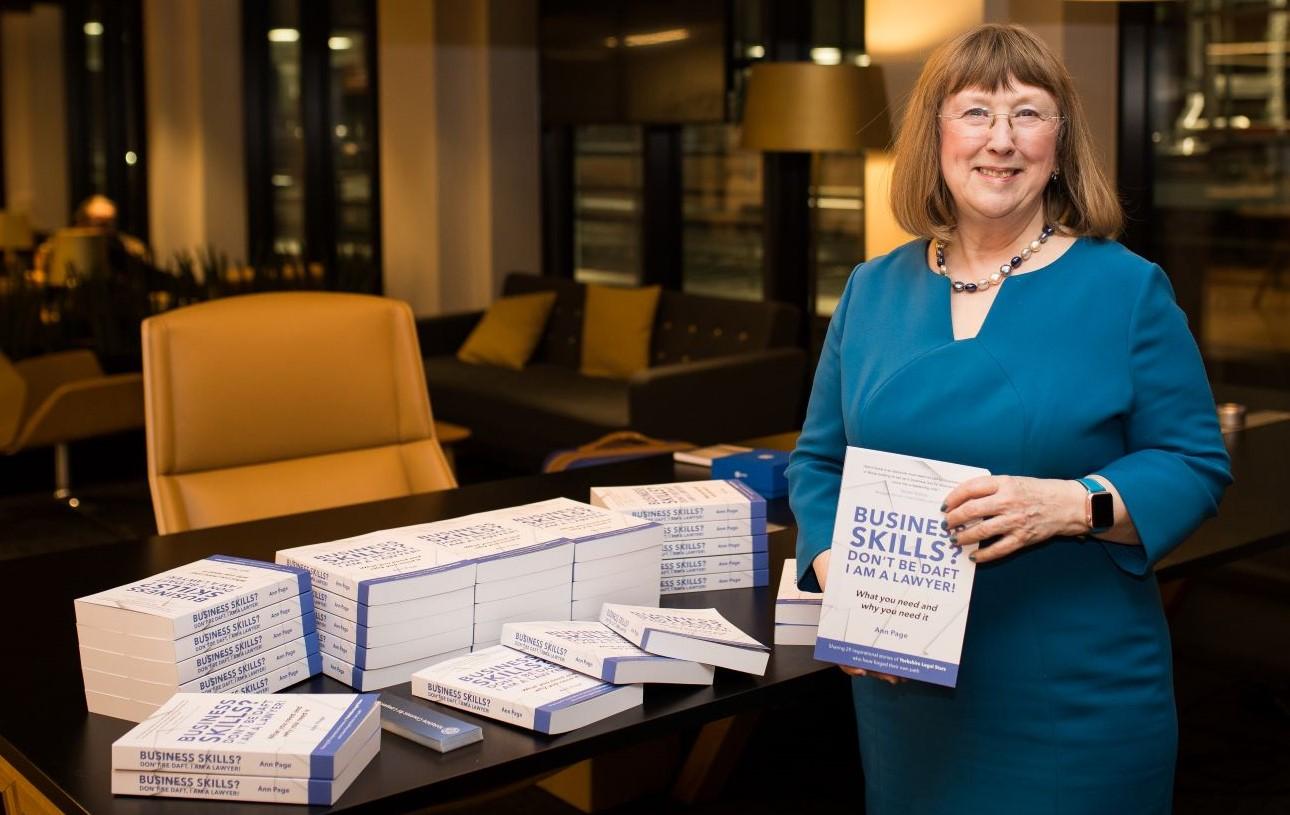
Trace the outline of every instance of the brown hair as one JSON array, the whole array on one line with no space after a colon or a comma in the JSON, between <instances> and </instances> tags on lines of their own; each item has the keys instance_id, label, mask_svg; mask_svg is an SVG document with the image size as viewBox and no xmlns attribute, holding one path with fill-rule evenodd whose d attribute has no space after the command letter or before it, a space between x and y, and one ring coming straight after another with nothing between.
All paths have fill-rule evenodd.
<instances>
[{"instance_id":1,"label":"brown hair","mask_svg":"<svg viewBox=\"0 0 1290 815\"><path fill-rule=\"evenodd\" d=\"M1068 71L1038 36L1017 25L986 24L976 27L941 46L930 56L908 100L895 144L890 203L897 222L910 234L949 240L958 222L953 200L942 175L939 156L940 107L948 97L970 87L994 92L1020 83L1041 88L1053 96L1064 119L1060 122L1056 150L1057 182L1048 184L1043 192L1045 219L1066 233L1078 236L1112 237L1122 229L1123 212L1112 185L1099 161L1083 109Z\"/></svg>"}]
</instances>

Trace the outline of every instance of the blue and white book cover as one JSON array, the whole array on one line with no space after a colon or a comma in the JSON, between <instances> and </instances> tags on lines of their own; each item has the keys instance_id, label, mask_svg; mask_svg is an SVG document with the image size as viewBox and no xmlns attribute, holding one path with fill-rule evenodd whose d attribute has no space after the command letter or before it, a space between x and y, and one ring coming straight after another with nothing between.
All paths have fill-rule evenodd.
<instances>
[{"instance_id":1,"label":"blue and white book cover","mask_svg":"<svg viewBox=\"0 0 1290 815\"><path fill-rule=\"evenodd\" d=\"M715 609L656 608L605 603L602 609L600 621L647 652L764 676L770 649L731 623Z\"/></svg>"},{"instance_id":2,"label":"blue and white book cover","mask_svg":"<svg viewBox=\"0 0 1290 815\"><path fill-rule=\"evenodd\" d=\"M766 517L766 499L738 480L712 480L635 486L595 487L591 488L591 504L660 523L697 523L733 519Z\"/></svg>"},{"instance_id":3,"label":"blue and white book cover","mask_svg":"<svg viewBox=\"0 0 1290 815\"><path fill-rule=\"evenodd\" d=\"M380 750L379 730L358 747L348 765L333 778L307 778L275 776L229 775L210 773L187 773L151 770L113 770L111 780L111 791L115 795L188 798L225 801L304 804L319 806L334 805Z\"/></svg>"},{"instance_id":4,"label":"blue and white book cover","mask_svg":"<svg viewBox=\"0 0 1290 815\"><path fill-rule=\"evenodd\" d=\"M552 536L533 527L512 521L493 513L480 513L453 519L444 520L398 530L401 539L412 538L435 547L453 557L475 563L477 567L476 582L485 582L513 577L531 571L539 571L573 563L573 543L565 538Z\"/></svg>"},{"instance_id":5,"label":"blue and white book cover","mask_svg":"<svg viewBox=\"0 0 1290 815\"><path fill-rule=\"evenodd\" d=\"M475 584L475 565L469 558L445 548L420 541L410 535L396 534L400 530L386 530L340 540L282 550L276 553L276 561L305 569L312 575L314 584L322 589L366 605L389 603L448 592Z\"/></svg>"},{"instance_id":6,"label":"blue and white book cover","mask_svg":"<svg viewBox=\"0 0 1290 815\"><path fill-rule=\"evenodd\" d=\"M380 693L381 719L381 728L439 752L447 752L482 740L483 734L481 727L450 715L439 708L406 693L394 690L385 690Z\"/></svg>"},{"instance_id":7,"label":"blue and white book cover","mask_svg":"<svg viewBox=\"0 0 1290 815\"><path fill-rule=\"evenodd\" d=\"M759 569L701 574L679 575L662 578L660 582L660 595L668 595L712 591L757 588L769 585L769 569Z\"/></svg>"},{"instance_id":8,"label":"blue and white book cover","mask_svg":"<svg viewBox=\"0 0 1290 815\"><path fill-rule=\"evenodd\" d=\"M819 660L868 669L951 687L955 686L976 566L967 557L976 548L951 546L940 507L948 493L962 481L990 473L979 468L849 446L845 459L827 577L814 656Z\"/></svg>"},{"instance_id":9,"label":"blue and white book cover","mask_svg":"<svg viewBox=\"0 0 1290 815\"><path fill-rule=\"evenodd\" d=\"M479 715L549 734L564 732L641 704L644 697L640 685L615 685L502 645L497 645L417 671L412 677L411 688L414 695Z\"/></svg>"},{"instance_id":10,"label":"blue and white book cover","mask_svg":"<svg viewBox=\"0 0 1290 815\"><path fill-rule=\"evenodd\" d=\"M663 544L662 554L664 559L704 557L769 552L768 535L764 534L750 535L718 538L677 540Z\"/></svg>"},{"instance_id":11,"label":"blue and white book cover","mask_svg":"<svg viewBox=\"0 0 1290 815\"><path fill-rule=\"evenodd\" d=\"M661 578L665 578L687 575L705 575L739 571L766 570L769 566L769 556L767 552L742 554L729 554L699 557L664 559L661 563Z\"/></svg>"},{"instance_id":12,"label":"blue and white book cover","mask_svg":"<svg viewBox=\"0 0 1290 815\"><path fill-rule=\"evenodd\" d=\"M79 625L140 636L153 636L174 640L204 630L310 590L309 574L302 569L240 558L216 555L129 584L75 600L76 619Z\"/></svg>"},{"instance_id":13,"label":"blue and white book cover","mask_svg":"<svg viewBox=\"0 0 1290 815\"><path fill-rule=\"evenodd\" d=\"M796 586L796 561L792 557L784 561L776 597L775 620L777 624L818 626L823 600L823 593L803 591Z\"/></svg>"},{"instance_id":14,"label":"blue and white book cover","mask_svg":"<svg viewBox=\"0 0 1290 815\"><path fill-rule=\"evenodd\" d=\"M574 543L576 560L604 557L659 546L662 541L662 531L651 521L561 497L486 513L490 516L500 517L535 529L541 540L568 539Z\"/></svg>"},{"instance_id":15,"label":"blue and white book cover","mask_svg":"<svg viewBox=\"0 0 1290 815\"><path fill-rule=\"evenodd\" d=\"M628 684L636 682L662 682L678 684L712 684L713 672L710 666L651 654L639 648L599 621L509 622L502 627L501 644L605 681L615 684Z\"/></svg>"},{"instance_id":16,"label":"blue and white book cover","mask_svg":"<svg viewBox=\"0 0 1290 815\"><path fill-rule=\"evenodd\" d=\"M735 537L740 536L765 535L767 531L766 517L733 518L713 521L700 522L662 523L664 544L680 541Z\"/></svg>"},{"instance_id":17,"label":"blue and white book cover","mask_svg":"<svg viewBox=\"0 0 1290 815\"><path fill-rule=\"evenodd\" d=\"M359 746L379 730L379 711L375 695L331 694L266 694L262 695L178 693L112 745L112 769L333 779L348 763Z\"/></svg>"}]
</instances>

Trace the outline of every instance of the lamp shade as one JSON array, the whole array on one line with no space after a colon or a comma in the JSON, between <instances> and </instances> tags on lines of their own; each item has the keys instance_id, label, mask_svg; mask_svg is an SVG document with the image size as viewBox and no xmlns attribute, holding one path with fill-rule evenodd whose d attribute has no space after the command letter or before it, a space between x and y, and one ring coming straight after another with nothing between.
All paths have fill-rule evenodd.
<instances>
[{"instance_id":1,"label":"lamp shade","mask_svg":"<svg viewBox=\"0 0 1290 815\"><path fill-rule=\"evenodd\" d=\"M30 250L33 246L33 236L28 216L24 213L0 211L0 250Z\"/></svg>"},{"instance_id":2,"label":"lamp shade","mask_svg":"<svg viewBox=\"0 0 1290 815\"><path fill-rule=\"evenodd\" d=\"M54 285L64 285L72 275L82 280L103 273L108 267L107 236L102 230L90 227L72 227L58 230L54 236L54 243L49 262L48 275L49 282Z\"/></svg>"},{"instance_id":3,"label":"lamp shade","mask_svg":"<svg viewBox=\"0 0 1290 815\"><path fill-rule=\"evenodd\" d=\"M812 152L852 151L887 148L892 140L882 72L878 66L822 65L810 62L762 62L752 67L747 86L741 145L747 149L770 151Z\"/></svg>"}]
</instances>

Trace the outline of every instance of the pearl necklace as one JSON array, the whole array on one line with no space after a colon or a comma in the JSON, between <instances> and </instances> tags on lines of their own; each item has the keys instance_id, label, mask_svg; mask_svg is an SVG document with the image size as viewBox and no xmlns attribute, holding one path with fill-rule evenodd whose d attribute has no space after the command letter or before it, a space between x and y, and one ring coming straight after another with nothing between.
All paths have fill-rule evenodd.
<instances>
[{"instance_id":1,"label":"pearl necklace","mask_svg":"<svg viewBox=\"0 0 1290 815\"><path fill-rule=\"evenodd\" d=\"M1039 236L1022 249L1019 255L1011 258L1010 262L1001 265L998 271L974 283L951 280L945 261L944 252L948 245L938 239L935 246L937 267L936 273L950 279L953 293L973 293L987 290L993 285L999 285L1026 260L1039 251L1056 229L1050 225L1045 225Z\"/></svg>"}]
</instances>

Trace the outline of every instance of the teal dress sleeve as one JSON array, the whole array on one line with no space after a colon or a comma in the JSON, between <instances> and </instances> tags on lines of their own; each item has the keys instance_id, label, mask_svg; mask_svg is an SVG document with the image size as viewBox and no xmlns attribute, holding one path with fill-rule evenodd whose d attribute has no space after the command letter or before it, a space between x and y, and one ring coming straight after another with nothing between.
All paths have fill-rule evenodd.
<instances>
[{"instance_id":1,"label":"teal dress sleeve","mask_svg":"<svg viewBox=\"0 0 1290 815\"><path fill-rule=\"evenodd\" d=\"M854 282L862 266L857 266L849 278L829 325L812 386L804 425L786 472L790 485L790 506L799 526L796 550L797 586L804 591L822 591L811 565L817 556L830 548L847 439L842 408L840 357L841 338Z\"/></svg>"},{"instance_id":2,"label":"teal dress sleeve","mask_svg":"<svg viewBox=\"0 0 1290 815\"><path fill-rule=\"evenodd\" d=\"M1207 517L1215 515L1222 492L1231 481L1228 455L1223 445L1213 399L1200 354L1165 273L1154 265L1137 296L1128 337L1133 394L1130 412L1124 418L1125 448L1131 451L1097 471L1118 489L1140 538L1141 545L1102 543L1117 565L1134 576L1145 575Z\"/></svg>"}]
</instances>

